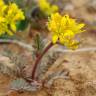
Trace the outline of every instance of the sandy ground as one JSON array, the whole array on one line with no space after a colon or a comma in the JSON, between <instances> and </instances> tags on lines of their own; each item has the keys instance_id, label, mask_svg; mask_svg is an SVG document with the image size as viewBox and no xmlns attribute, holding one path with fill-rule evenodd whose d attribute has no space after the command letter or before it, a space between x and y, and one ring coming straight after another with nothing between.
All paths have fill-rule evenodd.
<instances>
[{"instance_id":1,"label":"sandy ground","mask_svg":"<svg viewBox=\"0 0 96 96\"><path fill-rule=\"evenodd\" d=\"M59 78L54 80L53 83L49 89L46 89L44 88L36 92L27 92L19 93L15 91L7 91L9 90L8 88L9 84L12 80L14 78L11 78L3 74L0 74L0 96L96 96L96 51L87 51L89 52L84 52L66 53L62 53L60 57L59 57L49 69L48 72L45 73L45 77L49 74L47 73L51 71L56 72L58 70L67 70L68 72L68 78L66 79ZM85 47L91 46L95 47L95 43L91 41L95 41L96 39L95 37L96 35L95 33L89 33L84 35L88 36L84 39L87 39L83 42L82 46L86 45ZM66 61L68 62L65 62Z\"/></svg>"}]
</instances>

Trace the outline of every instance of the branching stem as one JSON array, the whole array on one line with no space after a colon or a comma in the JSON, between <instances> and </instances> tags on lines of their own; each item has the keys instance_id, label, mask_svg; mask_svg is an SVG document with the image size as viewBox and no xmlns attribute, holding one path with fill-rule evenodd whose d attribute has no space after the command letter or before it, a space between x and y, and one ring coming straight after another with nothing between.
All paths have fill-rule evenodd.
<instances>
[{"instance_id":1,"label":"branching stem","mask_svg":"<svg viewBox=\"0 0 96 96\"><path fill-rule=\"evenodd\" d=\"M35 78L36 72L37 67L40 62L42 58L45 54L54 44L51 42L47 45L49 46L46 46L46 47L42 53L38 56L34 64L32 72L32 80L37 79Z\"/></svg>"}]
</instances>

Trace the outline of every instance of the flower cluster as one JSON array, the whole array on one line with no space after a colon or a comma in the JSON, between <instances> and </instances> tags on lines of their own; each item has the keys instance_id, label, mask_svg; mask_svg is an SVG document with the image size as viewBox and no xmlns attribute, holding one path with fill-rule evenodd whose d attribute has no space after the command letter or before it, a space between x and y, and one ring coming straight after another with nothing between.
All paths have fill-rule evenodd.
<instances>
[{"instance_id":1,"label":"flower cluster","mask_svg":"<svg viewBox=\"0 0 96 96\"><path fill-rule=\"evenodd\" d=\"M17 5L14 3L10 3L9 5L5 4L3 0L0 0L0 35L2 35L6 33L9 35L13 35L16 30L16 22L20 20L24 20L25 19L24 14L21 9L19 9Z\"/></svg>"},{"instance_id":2,"label":"flower cluster","mask_svg":"<svg viewBox=\"0 0 96 96\"><path fill-rule=\"evenodd\" d=\"M47 15L51 15L53 13L58 11L58 6L54 5L52 5L46 0L39 0L39 3L38 4L41 11Z\"/></svg>"},{"instance_id":3,"label":"flower cluster","mask_svg":"<svg viewBox=\"0 0 96 96\"><path fill-rule=\"evenodd\" d=\"M61 16L59 13L55 13L53 14L52 14L50 19L49 20L48 24L48 28L52 33L52 42L55 43L60 42L58 43L62 44L68 48L75 49L78 47L79 41L75 39L77 34L82 33L80 32L84 32L85 31L81 29L84 27L84 24L80 23L81 24L76 23L76 20L71 18L70 19L68 15Z\"/></svg>"}]
</instances>

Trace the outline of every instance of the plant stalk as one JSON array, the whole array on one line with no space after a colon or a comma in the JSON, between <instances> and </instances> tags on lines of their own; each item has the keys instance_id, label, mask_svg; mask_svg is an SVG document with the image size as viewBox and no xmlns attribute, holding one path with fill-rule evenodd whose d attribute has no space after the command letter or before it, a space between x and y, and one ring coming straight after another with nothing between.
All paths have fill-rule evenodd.
<instances>
[{"instance_id":1,"label":"plant stalk","mask_svg":"<svg viewBox=\"0 0 96 96\"><path fill-rule=\"evenodd\" d=\"M49 46L46 46L46 47L42 53L38 56L34 64L32 72L32 80L36 79L36 77L35 76L37 67L40 62L42 58L45 54L54 44L51 42L47 45Z\"/></svg>"}]
</instances>

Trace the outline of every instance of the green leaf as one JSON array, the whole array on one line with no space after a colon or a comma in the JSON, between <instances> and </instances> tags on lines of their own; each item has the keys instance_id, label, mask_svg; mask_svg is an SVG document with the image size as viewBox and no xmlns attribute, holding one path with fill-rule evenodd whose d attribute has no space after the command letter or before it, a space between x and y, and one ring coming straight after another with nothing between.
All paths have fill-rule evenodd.
<instances>
[{"instance_id":1,"label":"green leaf","mask_svg":"<svg viewBox=\"0 0 96 96\"><path fill-rule=\"evenodd\" d=\"M26 29L28 25L28 20L27 19L17 22L16 26L17 28L17 30L21 30L22 31Z\"/></svg>"},{"instance_id":2,"label":"green leaf","mask_svg":"<svg viewBox=\"0 0 96 96\"><path fill-rule=\"evenodd\" d=\"M37 34L34 40L34 46L36 50L36 52L37 52L41 53L44 47L44 44L43 37L38 34Z\"/></svg>"}]
</instances>

